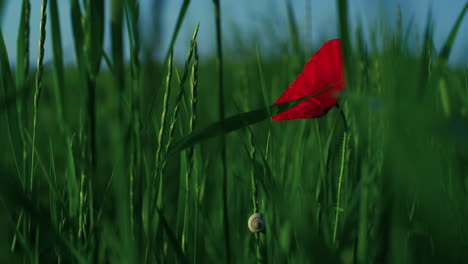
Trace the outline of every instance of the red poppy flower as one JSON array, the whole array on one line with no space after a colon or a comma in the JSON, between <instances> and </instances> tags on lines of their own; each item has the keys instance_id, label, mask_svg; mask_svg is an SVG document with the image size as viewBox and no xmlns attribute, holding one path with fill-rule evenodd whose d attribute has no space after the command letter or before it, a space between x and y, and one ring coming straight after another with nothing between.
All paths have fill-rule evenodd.
<instances>
[{"instance_id":1,"label":"red poppy flower","mask_svg":"<svg viewBox=\"0 0 468 264\"><path fill-rule=\"evenodd\" d=\"M302 73L292 82L282 95L278 98L274 104L277 104L302 98L312 95L328 87L333 86L333 87L294 106L285 111L273 116L272 119L277 121L282 120L289 120L303 118L312 118L321 116L327 113L338 101L337 95L344 87L344 70L341 47L339 38L325 42L322 47L318 50L306 64L303 69Z\"/></svg>"}]
</instances>

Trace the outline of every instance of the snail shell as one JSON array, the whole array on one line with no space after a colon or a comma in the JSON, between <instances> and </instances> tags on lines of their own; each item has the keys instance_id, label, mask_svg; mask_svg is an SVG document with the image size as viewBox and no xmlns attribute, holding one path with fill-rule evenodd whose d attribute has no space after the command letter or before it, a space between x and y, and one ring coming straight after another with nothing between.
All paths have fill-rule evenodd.
<instances>
[{"instance_id":1,"label":"snail shell","mask_svg":"<svg viewBox=\"0 0 468 264\"><path fill-rule=\"evenodd\" d=\"M265 227L265 223L263 217L264 216L260 213L256 213L252 215L251 215L248 220L248 227L251 232L255 233L264 231Z\"/></svg>"}]
</instances>

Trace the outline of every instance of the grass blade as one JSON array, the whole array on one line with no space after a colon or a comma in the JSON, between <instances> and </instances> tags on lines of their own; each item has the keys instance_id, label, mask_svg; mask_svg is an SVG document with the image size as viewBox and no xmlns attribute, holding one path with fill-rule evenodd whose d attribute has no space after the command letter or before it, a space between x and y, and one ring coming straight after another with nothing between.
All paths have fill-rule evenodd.
<instances>
[{"instance_id":1,"label":"grass blade","mask_svg":"<svg viewBox=\"0 0 468 264\"><path fill-rule=\"evenodd\" d=\"M57 116L59 125L63 133L65 132L65 124L63 108L63 104L62 89L64 89L65 80L64 78L65 74L64 70L63 53L62 48L60 26L58 10L57 5L57 0L50 0L49 8L50 10L50 15L51 31L53 50L54 72L54 90L55 98L57 109Z\"/></svg>"},{"instance_id":2,"label":"grass blade","mask_svg":"<svg viewBox=\"0 0 468 264\"><path fill-rule=\"evenodd\" d=\"M15 93L13 79L10 68L8 56L2 32L0 28L0 86L3 96L2 104L2 108L5 107L6 111L6 117L8 125L8 133L11 146L11 149L18 175L22 180L22 171L20 168L19 161L21 160L22 142L20 136L20 129L18 121L19 120L16 105L17 99L23 95ZM23 184L26 182L23 180Z\"/></svg>"},{"instance_id":3,"label":"grass blade","mask_svg":"<svg viewBox=\"0 0 468 264\"><path fill-rule=\"evenodd\" d=\"M75 47L76 59L80 73L83 74L84 72L85 61L83 49L84 43L84 34L82 24L82 15L79 0L70 0L71 16L72 27L74 46Z\"/></svg>"},{"instance_id":4,"label":"grass blade","mask_svg":"<svg viewBox=\"0 0 468 264\"><path fill-rule=\"evenodd\" d=\"M293 9L292 2L293 1L289 0L287 2L287 10L289 26L291 37L293 44L295 55L300 56L301 64L304 64L304 57L302 53L302 50L300 46L300 41L299 32L296 20Z\"/></svg>"},{"instance_id":5,"label":"grass blade","mask_svg":"<svg viewBox=\"0 0 468 264\"><path fill-rule=\"evenodd\" d=\"M174 143L173 147L168 151L167 155L172 155L209 138L225 134L245 127L268 119L273 116L290 108L299 103L326 91L338 84L334 84L314 94L303 98L274 105L270 107L262 108L252 111L239 114L214 123L202 130L196 131Z\"/></svg>"},{"instance_id":6,"label":"grass blade","mask_svg":"<svg viewBox=\"0 0 468 264\"><path fill-rule=\"evenodd\" d=\"M467 2L462 10L459 15L445 43L439 56L444 60L447 61L449 57L456 37L461 24L465 15L468 10L468 2Z\"/></svg>"},{"instance_id":7,"label":"grass blade","mask_svg":"<svg viewBox=\"0 0 468 264\"><path fill-rule=\"evenodd\" d=\"M95 78L98 73L100 68L100 64L102 60L102 56L104 37L104 0L93 0L89 2L90 6L88 10L89 16L89 26L88 30L85 34L89 34L88 39L88 43L86 47L88 48L87 54L89 71L93 79Z\"/></svg>"},{"instance_id":8,"label":"grass blade","mask_svg":"<svg viewBox=\"0 0 468 264\"><path fill-rule=\"evenodd\" d=\"M348 25L349 25L348 10L348 0L337 0L338 13L339 25L339 30L341 39L341 43L343 52L343 56L345 67L345 72L347 87L352 87L354 84L354 77L352 63L353 59L352 57L351 42L349 30Z\"/></svg>"},{"instance_id":9,"label":"grass blade","mask_svg":"<svg viewBox=\"0 0 468 264\"><path fill-rule=\"evenodd\" d=\"M218 108L220 119L222 120L225 118L224 99L223 70L223 57L222 40L221 21L220 0L213 0L216 29L217 62L218 78ZM228 188L227 168L227 164L226 155L227 157L226 139L223 133L220 138L221 158L221 162L220 164L222 172L222 191L223 213L223 219L225 247L226 260L228 264L231 262L230 249L229 216L228 217L227 198L228 193L227 186ZM225 124L221 123L222 128Z\"/></svg>"},{"instance_id":10,"label":"grass blade","mask_svg":"<svg viewBox=\"0 0 468 264\"><path fill-rule=\"evenodd\" d=\"M28 78L29 68L29 42L30 28L29 24L30 18L30 5L29 0L23 0L22 5L20 22L18 31L17 42L17 59L15 72L16 76L16 88L18 92L26 88L26 83ZM24 149L24 124L23 126L24 118L21 117L24 110L22 101L17 101L18 120L19 130L22 140Z\"/></svg>"}]
</instances>

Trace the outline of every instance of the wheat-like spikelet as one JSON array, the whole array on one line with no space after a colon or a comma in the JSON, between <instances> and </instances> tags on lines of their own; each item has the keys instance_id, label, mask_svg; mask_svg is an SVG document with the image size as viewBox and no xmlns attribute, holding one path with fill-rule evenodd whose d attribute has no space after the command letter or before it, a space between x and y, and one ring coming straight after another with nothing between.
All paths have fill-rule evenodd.
<instances>
[{"instance_id":1,"label":"wheat-like spikelet","mask_svg":"<svg viewBox=\"0 0 468 264\"><path fill-rule=\"evenodd\" d=\"M180 106L180 102L182 101L185 91L185 83L189 74L190 70L190 62L193 55L194 47L196 38L198 33L199 23L195 29L193 35L190 46L189 51L187 55L181 80L180 81L179 91L176 100L170 126L169 132L169 136L168 141L166 145L166 152L170 148L172 141L174 137L176 123L177 123ZM166 163L164 160L163 167L163 171L164 170Z\"/></svg>"},{"instance_id":2,"label":"wheat-like spikelet","mask_svg":"<svg viewBox=\"0 0 468 264\"><path fill-rule=\"evenodd\" d=\"M31 163L31 167L30 182L29 191L32 192L34 179L34 167L35 167L34 163L35 149L36 129L37 125L38 109L39 98L41 93L42 88L42 84L43 60L45 51L44 50L44 46L46 35L46 27L45 29L47 17L46 12L47 4L47 0L43 0L41 10L40 30L39 43L39 53L37 61L37 68L35 84L35 90L33 106L34 108L33 125L32 142Z\"/></svg>"},{"instance_id":3,"label":"wheat-like spikelet","mask_svg":"<svg viewBox=\"0 0 468 264\"><path fill-rule=\"evenodd\" d=\"M194 54L194 62L192 66L191 73L190 91L191 93L191 114L189 122L189 133L192 133L195 127L197 116L198 90L198 68L199 60L197 48L197 43L195 42L193 46ZM190 179L193 173L195 159L194 156L194 147L188 148L188 153L187 157L188 163L187 170L185 176L185 183L186 193L185 206L183 227L182 236L182 249L186 254L187 246L187 237L188 229L187 231L188 221L189 195L190 195ZM197 217L195 217L195 222L197 222ZM194 200L198 203L197 199ZM196 230L195 232L195 238L196 236Z\"/></svg>"},{"instance_id":4,"label":"wheat-like spikelet","mask_svg":"<svg viewBox=\"0 0 468 264\"><path fill-rule=\"evenodd\" d=\"M171 89L170 90L171 85L172 75L172 60L173 54L171 50L168 61L168 72L166 77L166 81L165 92L163 102L163 110L161 116L161 125L159 130L158 139L158 144L156 152L156 178L159 174L160 179L159 180L159 186L157 202L158 206L161 206L162 200L161 202L162 196L161 196L163 180L162 179L162 175L159 169L160 168L159 163L161 159L162 147L163 142L163 138L166 128L167 118L167 114L169 106L169 100Z\"/></svg>"}]
</instances>

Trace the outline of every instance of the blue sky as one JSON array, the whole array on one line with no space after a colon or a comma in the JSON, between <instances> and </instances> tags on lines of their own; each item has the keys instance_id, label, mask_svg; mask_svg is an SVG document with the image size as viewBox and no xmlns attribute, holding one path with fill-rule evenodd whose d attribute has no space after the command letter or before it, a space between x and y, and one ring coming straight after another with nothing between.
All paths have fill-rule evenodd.
<instances>
[{"instance_id":1,"label":"blue sky","mask_svg":"<svg viewBox=\"0 0 468 264\"><path fill-rule=\"evenodd\" d=\"M258 44L260 48L267 49L267 44L271 44L271 32L286 41L289 36L287 23L286 0L221 0L221 9L223 21L223 42L228 45L233 45L240 35L244 38L245 46L254 48ZM365 25L372 27L376 25L376 21L386 18L395 21L396 6L401 5L404 21L408 22L413 16L415 28L421 32L424 28L428 11L431 6L435 24L435 44L439 49L466 1L462 0L451 0L447 1L435 0L379 0L350 0L350 14L352 18L351 28L359 21ZM303 40L319 41L338 37L336 19L336 0L291 0ZM180 60L184 58L195 24L200 23L199 42L199 48L202 56L213 54L215 45L214 21L212 0L192 0L175 49L176 58ZM11 61L15 61L17 29L19 21L21 0L9 0L1 18L1 25ZM162 30L159 49L154 52L161 58L167 49L170 35L174 27L179 9L183 0L165 0L161 14L161 26ZM71 35L71 23L69 13L69 0L58 0L66 61L73 62L73 41ZM468 22L464 20L451 58L452 62L462 63L467 62L468 52ZM40 14L40 0L33 0L31 18L31 58L34 63L37 54L37 44ZM150 21L157 14L152 7L152 0L140 0L142 21L141 22L141 32L151 32L153 25ZM47 36L45 62L51 59L51 45L49 36ZM249 43L254 39L264 43ZM310 19L305 18L308 9ZM105 35L110 35L108 30Z\"/></svg>"}]
</instances>

